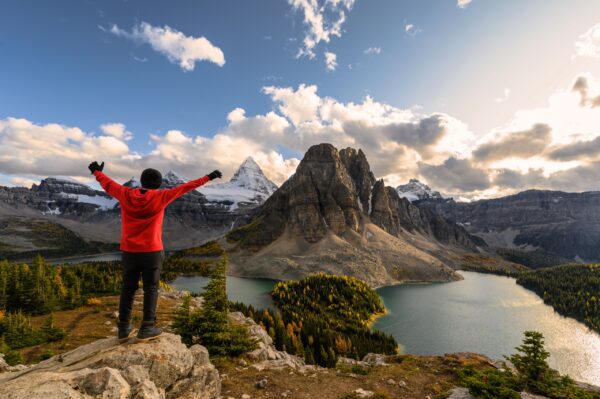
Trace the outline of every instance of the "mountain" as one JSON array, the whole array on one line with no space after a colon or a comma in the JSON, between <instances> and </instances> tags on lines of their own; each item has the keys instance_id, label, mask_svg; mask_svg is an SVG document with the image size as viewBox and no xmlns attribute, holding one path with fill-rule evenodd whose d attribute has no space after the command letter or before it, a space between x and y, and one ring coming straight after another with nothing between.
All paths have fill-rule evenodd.
<instances>
[{"instance_id":1,"label":"mountain","mask_svg":"<svg viewBox=\"0 0 600 399\"><path fill-rule=\"evenodd\" d=\"M0 247L0 251L29 253L37 249L50 256L68 248L58 248L59 240L49 241L42 238L46 230L59 231L68 236L70 243L90 241L102 243L118 243L120 236L120 208L118 202L103 192L72 180L52 178L47 178L29 188L21 187L0 187L0 237L8 237ZM166 209L163 230L163 237L166 249L179 249L198 245L210 239L216 238L234 227L245 223L255 207L263 203L277 187L265 177L260 167L249 157L244 161L230 181L208 191L206 196L198 190L190 192L176 200ZM162 188L170 188L190 180L172 171L163 174ZM133 177L123 185L130 187L140 187L139 180ZM211 181L203 189L218 185ZM101 244L92 247L103 248ZM14 226L24 226L20 230Z\"/></svg>"},{"instance_id":2,"label":"mountain","mask_svg":"<svg viewBox=\"0 0 600 399\"><path fill-rule=\"evenodd\" d=\"M230 210L235 210L241 207L253 207L263 203L278 187L266 177L261 169L252 157L248 157L240 166L228 182L208 185L202 187L198 190L204 195L209 202L222 204L228 206Z\"/></svg>"},{"instance_id":3,"label":"mountain","mask_svg":"<svg viewBox=\"0 0 600 399\"><path fill-rule=\"evenodd\" d=\"M471 233L484 239L489 246L534 253L542 253L572 260L582 260L592 262L600 261L600 192L571 193L555 191L529 190L514 195L493 199L468 202L457 202L452 199L423 199L415 204L422 209L427 209L462 225Z\"/></svg>"},{"instance_id":4,"label":"mountain","mask_svg":"<svg viewBox=\"0 0 600 399\"><path fill-rule=\"evenodd\" d=\"M481 239L472 236L463 228L428 210L422 210L400 197L394 188L385 186L382 180L376 180L363 151L347 148L339 151L330 144L319 144L309 149L293 175L255 211L250 223L228 232L225 244L230 252L230 272L240 275L279 278L297 278L319 271L356 276L375 286L403 281L448 281L460 278L451 267L460 267L462 254L479 252L485 244Z\"/></svg>"},{"instance_id":5,"label":"mountain","mask_svg":"<svg viewBox=\"0 0 600 399\"><path fill-rule=\"evenodd\" d=\"M405 198L412 202L415 201L432 198L433 199L442 199L441 195L438 191L434 191L427 185L423 183L416 179L410 179L409 183L396 187L396 190L401 198Z\"/></svg>"}]
</instances>

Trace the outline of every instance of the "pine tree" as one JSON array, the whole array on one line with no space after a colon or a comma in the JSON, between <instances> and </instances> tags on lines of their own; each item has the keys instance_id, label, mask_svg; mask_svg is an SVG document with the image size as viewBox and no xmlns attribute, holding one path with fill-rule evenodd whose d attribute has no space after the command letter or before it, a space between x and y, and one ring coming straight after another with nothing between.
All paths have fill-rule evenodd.
<instances>
[{"instance_id":1,"label":"pine tree","mask_svg":"<svg viewBox=\"0 0 600 399\"><path fill-rule=\"evenodd\" d=\"M554 379L554 374L546 360L550 356L549 352L544 349L544 338L541 333L534 331L527 331L524 333L525 337L522 344L515 348L518 352L506 358L512 362L526 385L535 391L539 391L538 387L545 386L547 382Z\"/></svg>"},{"instance_id":2,"label":"pine tree","mask_svg":"<svg viewBox=\"0 0 600 399\"><path fill-rule=\"evenodd\" d=\"M233 325L228 320L229 303L226 292L226 275L227 259L224 255L216 267L207 286L202 294L204 301L202 307L190 311L189 300L183 304L175 315L180 319L175 325L174 331L183 336L188 345L198 343L206 347L211 355L237 355L256 349L256 341L250 337L245 327Z\"/></svg>"}]
</instances>

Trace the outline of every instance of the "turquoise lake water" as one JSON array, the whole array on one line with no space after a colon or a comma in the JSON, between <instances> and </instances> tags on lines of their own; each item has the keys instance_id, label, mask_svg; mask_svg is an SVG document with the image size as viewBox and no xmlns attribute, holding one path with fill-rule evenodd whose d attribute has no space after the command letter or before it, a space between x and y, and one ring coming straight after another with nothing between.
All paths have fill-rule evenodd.
<instances>
[{"instance_id":1,"label":"turquoise lake water","mask_svg":"<svg viewBox=\"0 0 600 399\"><path fill-rule=\"evenodd\" d=\"M449 283L390 286L378 289L389 313L375 321L374 328L392 334L402 346L405 353L424 354L441 354L455 352L478 352L499 359L514 352L514 347L520 344L525 330L541 331L545 337L547 350L551 353L550 364L562 373L566 373L575 379L600 385L600 335L591 331L584 325L572 319L560 316L534 293L516 284L515 279L505 277L469 272L461 272L465 280ZM231 277L227 277L227 292L231 300L244 302L259 308L273 307L269 292L276 282L272 280ZM174 287L199 293L209 280L204 277L179 277L173 283Z\"/></svg>"}]
</instances>

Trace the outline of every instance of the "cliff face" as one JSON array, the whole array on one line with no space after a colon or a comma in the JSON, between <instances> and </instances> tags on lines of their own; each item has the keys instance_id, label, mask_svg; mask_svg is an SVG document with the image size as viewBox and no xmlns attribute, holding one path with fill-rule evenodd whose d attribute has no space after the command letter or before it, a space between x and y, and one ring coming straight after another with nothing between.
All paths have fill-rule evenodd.
<instances>
[{"instance_id":1,"label":"cliff face","mask_svg":"<svg viewBox=\"0 0 600 399\"><path fill-rule=\"evenodd\" d=\"M538 249L548 253L571 259L579 258L589 261L600 261L600 192L569 193L553 191L530 190L518 194L501 198L464 203L447 200L431 199L415 202L419 207L433 212L461 224L471 233L483 238L491 246L497 247L520 248L527 250Z\"/></svg>"},{"instance_id":2,"label":"cliff face","mask_svg":"<svg viewBox=\"0 0 600 399\"><path fill-rule=\"evenodd\" d=\"M471 236L461 227L433 213L421 210L397 194L396 190L375 179L364 153L351 148L339 150L329 144L319 144L309 149L294 174L258 209L251 223L228 233L228 239L238 250L255 254L252 261L260 263L259 258L285 255L285 270L295 276L328 268L332 271L341 271L331 264L346 262L347 274L353 275L362 258L366 265L372 264L374 269L366 281L392 282L399 279L433 279L444 280L456 278L446 263L435 257L437 253L450 252L450 246L459 251L475 251L484 242ZM248 264L237 269L240 274L268 273L275 277L285 274L284 270L253 268ZM369 274L368 266L364 266L362 274ZM243 255L237 264L246 263Z\"/></svg>"}]
</instances>

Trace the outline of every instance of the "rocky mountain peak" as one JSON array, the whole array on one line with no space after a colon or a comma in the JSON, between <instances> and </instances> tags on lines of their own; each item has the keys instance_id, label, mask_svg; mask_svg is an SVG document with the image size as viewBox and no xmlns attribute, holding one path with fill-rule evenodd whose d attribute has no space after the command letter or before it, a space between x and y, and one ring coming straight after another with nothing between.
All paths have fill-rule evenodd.
<instances>
[{"instance_id":1,"label":"rocky mountain peak","mask_svg":"<svg viewBox=\"0 0 600 399\"><path fill-rule=\"evenodd\" d=\"M316 243L325 237L329 231L341 237L348 232L363 234L365 223L372 222L389 234L397 236L404 230L432 234L434 227L427 225L429 219L420 213L419 209L405 199L401 199L393 187L386 187L383 180L376 181L365 155L361 150L348 148L338 151L333 145L325 143L310 147L298 167L296 173L285 182L265 203L260 209L256 222L260 227L252 237L246 237L245 242L252 248L260 247L271 242L281 235L286 228L309 243ZM457 226L452 225L457 229L455 236L464 236L467 243L469 234ZM440 235L439 240L454 240L453 238Z\"/></svg>"},{"instance_id":2,"label":"rocky mountain peak","mask_svg":"<svg viewBox=\"0 0 600 399\"><path fill-rule=\"evenodd\" d=\"M255 276L268 276L285 279L298 278L319 271L359 277L373 285L409 280L432 279L442 281L460 278L450 267L454 255L448 248L455 248L458 252L476 250L480 244L461 227L429 212L423 211L398 194L394 188L385 186L384 181L375 179L365 155L361 150L350 148L339 150L330 144L324 143L310 147L293 175L259 207L249 223L231 231L227 235L233 270L240 275Z\"/></svg>"}]
</instances>

